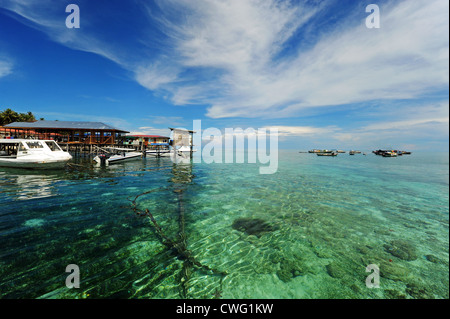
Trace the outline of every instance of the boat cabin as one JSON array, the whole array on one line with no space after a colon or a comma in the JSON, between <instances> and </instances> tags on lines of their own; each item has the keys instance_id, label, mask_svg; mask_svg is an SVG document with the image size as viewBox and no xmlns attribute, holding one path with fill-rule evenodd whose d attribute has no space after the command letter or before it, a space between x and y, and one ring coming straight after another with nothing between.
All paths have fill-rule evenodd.
<instances>
[{"instance_id":1,"label":"boat cabin","mask_svg":"<svg viewBox=\"0 0 450 319\"><path fill-rule=\"evenodd\" d=\"M51 140L34 140L28 139L24 140L20 139L0 139L0 158L16 158L19 156L23 156L33 152L47 151L49 150L53 152L58 151L64 152L55 141Z\"/></svg>"}]
</instances>

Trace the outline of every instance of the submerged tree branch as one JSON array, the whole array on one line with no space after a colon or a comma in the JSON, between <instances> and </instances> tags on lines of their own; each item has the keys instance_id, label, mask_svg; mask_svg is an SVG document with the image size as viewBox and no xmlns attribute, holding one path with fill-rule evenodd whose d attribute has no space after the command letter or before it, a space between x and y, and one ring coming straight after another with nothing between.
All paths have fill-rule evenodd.
<instances>
[{"instance_id":1,"label":"submerged tree branch","mask_svg":"<svg viewBox=\"0 0 450 319\"><path fill-rule=\"evenodd\" d=\"M143 211L138 209L136 202L138 198L142 196L154 192L159 191L167 189L163 187L145 192L138 195L132 200L132 209L137 215L141 216L148 217L152 223L157 234L160 238L162 243L171 250L175 252L181 259L185 259L191 264L203 269L211 272L214 274L223 276L227 275L227 272L218 270L210 267L201 263L193 256L191 251L186 248L185 243L183 239L184 234L181 235L181 241L177 242L171 239L166 235L158 224L154 217L151 213L147 208ZM184 219L184 212L180 217ZM178 207L184 210L182 205Z\"/></svg>"}]
</instances>

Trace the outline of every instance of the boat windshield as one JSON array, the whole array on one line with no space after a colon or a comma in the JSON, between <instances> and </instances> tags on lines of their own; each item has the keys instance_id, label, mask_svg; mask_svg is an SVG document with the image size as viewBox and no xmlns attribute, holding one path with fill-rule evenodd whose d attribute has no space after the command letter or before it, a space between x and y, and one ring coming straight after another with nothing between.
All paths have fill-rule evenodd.
<instances>
[{"instance_id":1,"label":"boat windshield","mask_svg":"<svg viewBox=\"0 0 450 319\"><path fill-rule=\"evenodd\" d=\"M45 141L45 142L52 152L53 151L62 151L62 150L56 142L52 141Z\"/></svg>"},{"instance_id":2,"label":"boat windshield","mask_svg":"<svg viewBox=\"0 0 450 319\"><path fill-rule=\"evenodd\" d=\"M40 142L34 141L30 142L26 142L27 145L29 149L34 149L43 148L43 146Z\"/></svg>"},{"instance_id":3,"label":"boat windshield","mask_svg":"<svg viewBox=\"0 0 450 319\"><path fill-rule=\"evenodd\" d=\"M24 145L22 144L24 143L19 143L18 146L18 152L26 152L26 149Z\"/></svg>"}]
</instances>

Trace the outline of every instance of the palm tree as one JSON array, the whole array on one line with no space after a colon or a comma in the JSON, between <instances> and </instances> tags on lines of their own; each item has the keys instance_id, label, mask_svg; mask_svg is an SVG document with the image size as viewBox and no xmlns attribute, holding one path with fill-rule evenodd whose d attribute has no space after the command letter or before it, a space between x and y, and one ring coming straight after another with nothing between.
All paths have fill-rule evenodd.
<instances>
[{"instance_id":1,"label":"palm tree","mask_svg":"<svg viewBox=\"0 0 450 319\"><path fill-rule=\"evenodd\" d=\"M33 112L27 112L26 114L24 113L20 113L18 119L18 121L25 122L32 122L36 121L35 116L31 113Z\"/></svg>"},{"instance_id":2,"label":"palm tree","mask_svg":"<svg viewBox=\"0 0 450 319\"><path fill-rule=\"evenodd\" d=\"M17 121L17 120L19 116L17 112L13 111L9 108L7 108L7 109L0 113L0 117L1 125L3 125L11 123Z\"/></svg>"},{"instance_id":3,"label":"palm tree","mask_svg":"<svg viewBox=\"0 0 450 319\"><path fill-rule=\"evenodd\" d=\"M1 112L0 113L0 125L4 125L19 121L28 122L32 122L36 121L35 116L31 113L33 112L22 113L18 113L14 111L9 108L8 108Z\"/></svg>"}]
</instances>

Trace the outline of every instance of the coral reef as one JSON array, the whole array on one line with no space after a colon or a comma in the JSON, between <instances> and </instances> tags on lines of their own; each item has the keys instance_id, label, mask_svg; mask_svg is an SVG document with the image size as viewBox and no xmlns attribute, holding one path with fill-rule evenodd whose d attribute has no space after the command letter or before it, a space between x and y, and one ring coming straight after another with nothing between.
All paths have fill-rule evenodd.
<instances>
[{"instance_id":1,"label":"coral reef","mask_svg":"<svg viewBox=\"0 0 450 319\"><path fill-rule=\"evenodd\" d=\"M289 281L293 278L302 275L306 272L306 270L300 261L296 260L282 259L280 262L280 268L276 273L280 280L284 282L288 282Z\"/></svg>"},{"instance_id":2,"label":"coral reef","mask_svg":"<svg viewBox=\"0 0 450 319\"><path fill-rule=\"evenodd\" d=\"M232 228L234 229L247 234L248 235L253 235L259 238L265 233L274 231L277 228L261 219L253 218L239 218L233 221Z\"/></svg>"},{"instance_id":3,"label":"coral reef","mask_svg":"<svg viewBox=\"0 0 450 319\"><path fill-rule=\"evenodd\" d=\"M393 240L389 244L385 244L384 247L386 251L390 253L390 254L403 260L410 261L416 260L418 258L416 250L414 246L408 242L403 240Z\"/></svg>"},{"instance_id":4,"label":"coral reef","mask_svg":"<svg viewBox=\"0 0 450 319\"><path fill-rule=\"evenodd\" d=\"M326 266L327 273L332 277L335 278L342 278L346 275L346 271L340 264L336 262L332 262Z\"/></svg>"}]
</instances>

